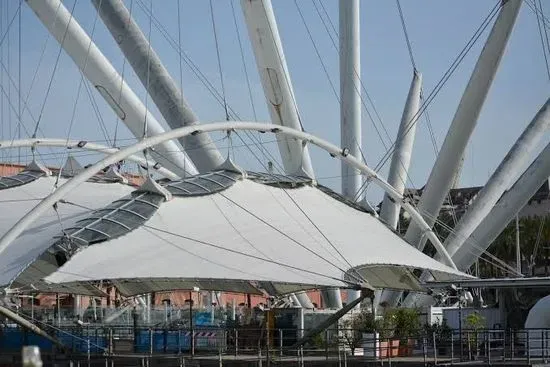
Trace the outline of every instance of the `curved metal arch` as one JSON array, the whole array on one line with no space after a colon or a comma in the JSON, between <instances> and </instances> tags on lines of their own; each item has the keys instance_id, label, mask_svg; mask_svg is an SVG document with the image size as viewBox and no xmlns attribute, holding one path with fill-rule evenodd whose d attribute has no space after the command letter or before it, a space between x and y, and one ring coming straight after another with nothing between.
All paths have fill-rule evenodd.
<instances>
[{"instance_id":1,"label":"curved metal arch","mask_svg":"<svg viewBox=\"0 0 550 367\"><path fill-rule=\"evenodd\" d=\"M0 238L0 253L43 213L72 190L92 177L101 170L134 154L168 140L201 133L223 131L247 130L280 134L299 140L304 144L310 143L326 151L332 156L341 159L366 175L368 179L372 181L385 191L392 199L401 204L403 208L422 229L428 238L436 248L437 252L442 256L450 267L457 269L451 258L436 235L420 214L412 205L389 184L374 171L360 160L350 155L347 148L341 148L327 141L307 133L294 129L274 124L254 122L235 122L225 121L196 126L183 127L144 139L132 145L118 151L110 155L73 177L44 199L21 219Z\"/></svg>"},{"instance_id":2,"label":"curved metal arch","mask_svg":"<svg viewBox=\"0 0 550 367\"><path fill-rule=\"evenodd\" d=\"M40 146L57 147L64 147L68 149L79 149L83 150L94 151L108 155L113 154L121 150L117 148L113 148L103 145L84 141L48 138L30 138L28 139L23 139L4 141L0 141L0 150L5 149L24 147L36 147ZM139 156L135 155L130 155L131 156L124 158L144 166L148 166L161 175L172 180L178 180L180 177L171 171L150 162Z\"/></svg>"}]
</instances>

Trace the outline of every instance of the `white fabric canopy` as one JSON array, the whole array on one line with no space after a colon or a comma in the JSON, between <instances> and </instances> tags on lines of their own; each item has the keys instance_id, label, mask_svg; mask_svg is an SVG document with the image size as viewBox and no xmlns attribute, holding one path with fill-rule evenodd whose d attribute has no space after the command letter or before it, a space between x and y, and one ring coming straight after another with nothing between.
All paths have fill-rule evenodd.
<instances>
[{"instance_id":1,"label":"white fabric canopy","mask_svg":"<svg viewBox=\"0 0 550 367\"><path fill-rule=\"evenodd\" d=\"M45 278L52 283L71 285L107 279L113 281L123 294L130 295L162 290L187 289L197 286L205 290L219 290L254 293L264 289L272 295L327 286L346 287L343 273L354 267L373 287L420 290L420 286L410 272L416 268L431 270L437 280L461 278L468 276L438 262L415 249L371 215L353 208L308 185L290 190L261 184L244 179L221 193L192 197L175 197L170 201L162 204L154 216L143 226L121 237L87 247L77 253L57 271ZM354 272L348 272L353 280Z\"/></svg>"},{"instance_id":2,"label":"white fabric canopy","mask_svg":"<svg viewBox=\"0 0 550 367\"><path fill-rule=\"evenodd\" d=\"M33 279L42 277L48 274L47 270L56 271L55 267L44 264L40 267L34 262L54 241L53 237L62 233L62 229L71 226L76 220L85 218L91 211L85 208L97 209L107 205L111 202L132 192L135 189L127 185L115 183L95 183L87 182L76 189L66 198L64 203L59 203L57 208L58 216L53 208L43 215L0 255L0 285L4 286L8 285L20 274L27 269L29 275L33 273L32 268L36 269ZM43 177L21 186L0 190L0 234L3 234L45 197L53 191L56 177ZM67 291L64 287L60 288L51 286L51 291ZM88 294L92 287L85 287L82 292ZM58 185L63 185L66 179L60 178Z\"/></svg>"}]
</instances>

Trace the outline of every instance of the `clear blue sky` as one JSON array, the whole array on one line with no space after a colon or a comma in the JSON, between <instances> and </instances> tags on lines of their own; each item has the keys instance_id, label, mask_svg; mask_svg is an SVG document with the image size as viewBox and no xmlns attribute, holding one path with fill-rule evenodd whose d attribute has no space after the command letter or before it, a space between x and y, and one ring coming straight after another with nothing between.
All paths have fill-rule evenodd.
<instances>
[{"instance_id":1,"label":"clear blue sky","mask_svg":"<svg viewBox=\"0 0 550 367\"><path fill-rule=\"evenodd\" d=\"M461 180L462 185L482 185L549 95L549 85L535 16L525 3L466 154L466 160ZM395 136L412 75L412 70L395 2L391 0L362 0L361 8L362 79L392 140ZM431 90L495 3L495 0L402 0L402 7L407 23L418 68L423 73L425 92ZM302 120L306 130L339 144L339 115L338 104L293 0L274 0L273 2ZM228 101L243 119L253 119L234 25L230 0L213 0L214 8ZM182 15L182 48L216 87L220 85L209 4L207 0L180 0ZM48 136L66 138L80 77L70 58L63 52L42 117L41 127ZM429 110L437 143L441 144L487 33L485 33L434 101ZM29 8L23 3L22 22L22 90L26 96L48 34ZM334 85L338 88L338 56L311 0L297 0ZM76 19L90 34L96 22L93 38L120 73L123 65L122 55L89 1L78 1L75 10ZM203 122L224 120L224 112L185 64L183 70L184 93ZM414 186L423 186L436 157L424 119L418 130L410 175ZM59 47L50 37L35 84L30 93L29 106L34 116L39 116ZM269 119L241 11L239 1L233 0L244 47L246 63L251 79L255 107L260 121ZM78 103L71 138L104 139L84 89ZM368 164L375 166L385 151L367 114L363 110L363 148ZM177 12L178 0L153 0L153 12L176 40L178 35ZM153 25L151 36L152 43L175 79L179 81L179 56ZM18 30L17 21L10 30L9 45L7 40L1 47L3 64L7 66L9 51L10 74L17 84ZM340 174L339 164L324 152L312 151L313 163L318 177L336 176ZM133 13L145 33L149 32L149 20L140 6L150 7L150 0L133 0ZM100 97L95 95L111 138L115 129L115 117ZM2 134L6 139L9 124L15 126L16 116L8 113L8 100L3 97ZM2 34L18 3L4 1L1 5ZM125 77L136 93L146 100L144 88L126 64ZM321 0L337 28L337 0ZM247 168L258 168L250 154L236 154L240 163ZM319 180L339 190L339 178ZM124 126L119 126L119 138L130 137ZM31 130L33 125L27 111L22 117ZM11 88L11 102L17 105L17 93ZM4 71L2 85L8 89L7 75ZM75 2L68 0L63 3L70 9ZM158 120L163 119L148 100ZM389 140L383 132L384 144L389 145Z\"/></svg>"}]
</instances>

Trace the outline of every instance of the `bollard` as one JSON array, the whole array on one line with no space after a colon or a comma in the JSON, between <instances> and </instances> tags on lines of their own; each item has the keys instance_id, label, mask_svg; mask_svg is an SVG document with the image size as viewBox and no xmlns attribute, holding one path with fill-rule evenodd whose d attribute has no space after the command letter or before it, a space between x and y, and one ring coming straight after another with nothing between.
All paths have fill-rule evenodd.
<instances>
[{"instance_id":1,"label":"bollard","mask_svg":"<svg viewBox=\"0 0 550 367\"><path fill-rule=\"evenodd\" d=\"M262 364L263 360L262 362L263 356L262 358L261 348L258 348L258 367L262 367L263 363Z\"/></svg>"},{"instance_id":2,"label":"bollard","mask_svg":"<svg viewBox=\"0 0 550 367\"><path fill-rule=\"evenodd\" d=\"M87 361L88 367L90 367L91 363L91 352L90 341L88 338L87 343Z\"/></svg>"},{"instance_id":3,"label":"bollard","mask_svg":"<svg viewBox=\"0 0 550 367\"><path fill-rule=\"evenodd\" d=\"M219 349L219 367L222 367L223 365L223 361L221 351L221 349Z\"/></svg>"}]
</instances>

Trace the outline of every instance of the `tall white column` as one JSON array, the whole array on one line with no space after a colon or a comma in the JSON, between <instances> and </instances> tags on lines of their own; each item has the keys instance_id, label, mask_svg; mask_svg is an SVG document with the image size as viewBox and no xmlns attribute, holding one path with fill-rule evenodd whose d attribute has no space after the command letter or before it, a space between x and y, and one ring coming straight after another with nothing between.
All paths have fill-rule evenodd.
<instances>
[{"instance_id":1,"label":"tall white column","mask_svg":"<svg viewBox=\"0 0 550 367\"><path fill-rule=\"evenodd\" d=\"M350 154L356 157L361 157L361 93L360 76L361 72L360 57L360 35L359 0L339 0L339 41L340 89L340 112L341 146L348 149ZM342 161L341 165L342 183L342 194L349 198L355 198L362 185L362 177L359 171Z\"/></svg>"},{"instance_id":2,"label":"tall white column","mask_svg":"<svg viewBox=\"0 0 550 367\"><path fill-rule=\"evenodd\" d=\"M86 77L95 87L101 95L134 135L138 138L142 138L145 122L147 126L147 134L151 136L160 134L164 132L163 128L124 81L116 70L65 7L60 0L26 0L27 3L48 30L56 39ZM170 141L157 145L151 155L155 160L173 172L181 176L197 174L197 170L193 164L181 150L175 142Z\"/></svg>"},{"instance_id":3,"label":"tall white column","mask_svg":"<svg viewBox=\"0 0 550 367\"><path fill-rule=\"evenodd\" d=\"M272 123L296 129L301 131L303 130L293 89L272 5L271 0L241 0L241 5L255 57L257 67L260 77ZM285 174L304 176L314 178L314 173L308 149L301 141L286 138L278 140L278 145ZM304 293L301 297L300 303L312 304L310 300L306 302L305 298L310 298Z\"/></svg>"},{"instance_id":4,"label":"tall white column","mask_svg":"<svg viewBox=\"0 0 550 367\"><path fill-rule=\"evenodd\" d=\"M467 144L475 126L480 112L493 80L518 14L522 0L505 0L478 59L447 134L417 207L429 225L433 225L445 198L454 181L455 174L459 167ZM422 248L424 242L421 242L422 231L416 224L411 222L407 231L405 238L412 245Z\"/></svg>"},{"instance_id":5,"label":"tall white column","mask_svg":"<svg viewBox=\"0 0 550 367\"><path fill-rule=\"evenodd\" d=\"M341 144L342 148L349 149L349 153L355 157L361 157L361 92L360 77L361 73L360 54L360 25L359 0L339 0L339 54L340 76L340 114ZM341 161L342 189L342 194L348 198L355 199L362 185L362 176L359 171ZM335 306L341 306L340 294L339 290L326 290L332 293L325 298L335 300ZM360 292L353 290L348 290L348 303L360 297Z\"/></svg>"},{"instance_id":6,"label":"tall white column","mask_svg":"<svg viewBox=\"0 0 550 367\"><path fill-rule=\"evenodd\" d=\"M277 25L273 11L271 0L241 0L242 7L263 88L271 118L273 123L303 131L299 115L298 109L279 34ZM284 169L287 174L306 176L313 178L314 174L308 150L300 141L285 138L277 140Z\"/></svg>"},{"instance_id":7,"label":"tall white column","mask_svg":"<svg viewBox=\"0 0 550 367\"><path fill-rule=\"evenodd\" d=\"M184 126L197 125L199 122L197 117L185 99L182 92L170 75L157 54L152 48L148 40L134 20L122 0L92 0L103 21L151 97L169 126L174 129ZM199 134L179 139L186 152L200 172L208 172L220 166L224 161L220 153L208 134Z\"/></svg>"},{"instance_id":8,"label":"tall white column","mask_svg":"<svg viewBox=\"0 0 550 367\"><path fill-rule=\"evenodd\" d=\"M388 183L393 186L400 195L403 195L406 185L415 136L420 103L422 80L422 75L415 70L404 109L395 145L395 149L393 154L388 177ZM380 216L391 228L396 229L398 223L400 210L401 206L385 194L381 209Z\"/></svg>"},{"instance_id":9,"label":"tall white column","mask_svg":"<svg viewBox=\"0 0 550 367\"><path fill-rule=\"evenodd\" d=\"M421 97L422 76L417 70L413 70L413 77L408 94L398 132L395 145L395 149L393 154L388 177L388 183L393 186L400 195L403 195L406 185L415 136ZM385 194L380 213L381 219L387 223L391 228L396 229L398 224L401 205L393 200L389 195ZM375 310L378 306L379 302L389 302L393 296L397 295L396 291L385 290L383 291L376 291L376 297Z\"/></svg>"}]
</instances>

